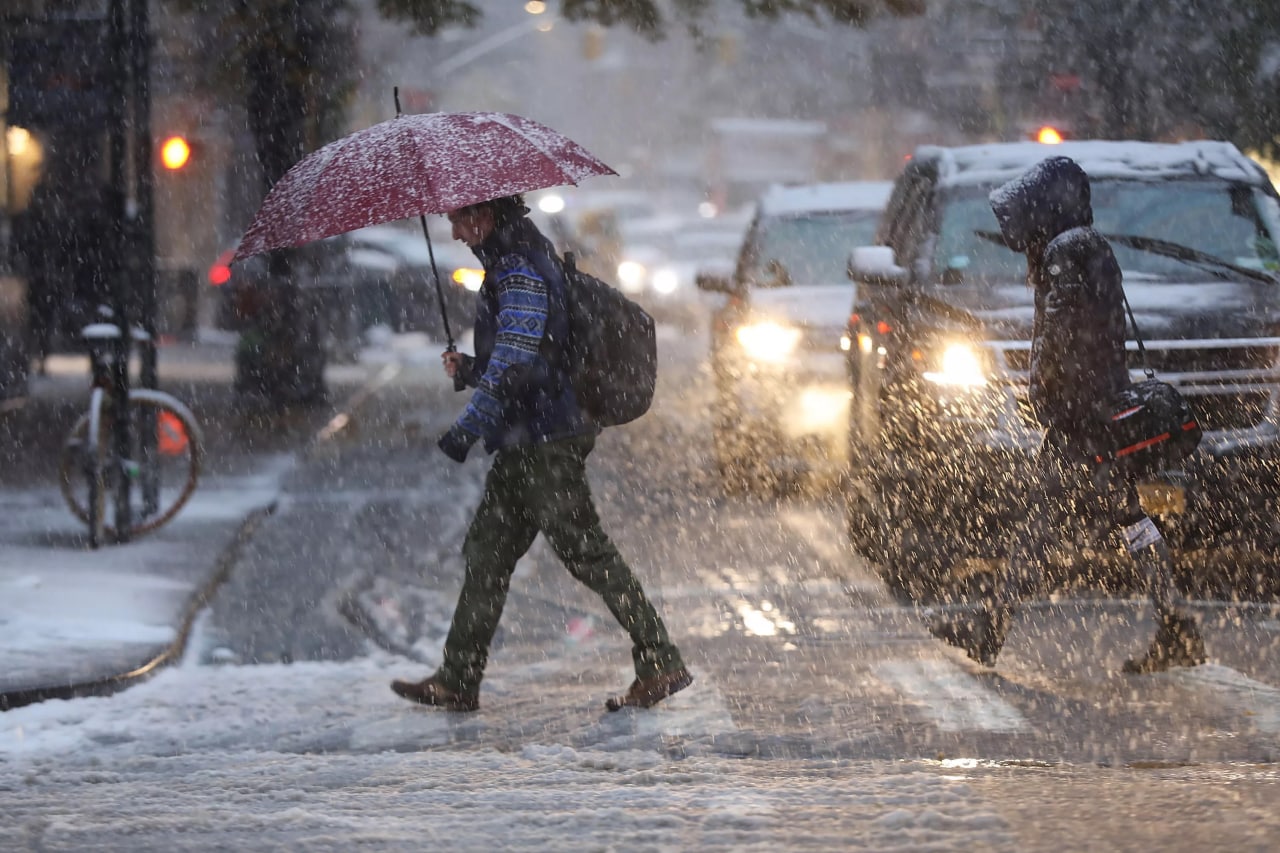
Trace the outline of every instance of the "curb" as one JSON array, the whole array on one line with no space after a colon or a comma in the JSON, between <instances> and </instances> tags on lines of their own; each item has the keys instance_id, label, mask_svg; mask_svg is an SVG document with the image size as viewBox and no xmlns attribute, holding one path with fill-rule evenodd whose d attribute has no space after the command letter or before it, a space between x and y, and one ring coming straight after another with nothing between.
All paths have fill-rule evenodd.
<instances>
[{"instance_id":1,"label":"curb","mask_svg":"<svg viewBox=\"0 0 1280 853\"><path fill-rule=\"evenodd\" d=\"M280 501L276 500L266 506L250 512L240 524L232 540L219 554L212 573L187 602L174 639L155 656L126 672L82 682L75 682L54 686L21 688L0 692L0 712L53 699L70 699L109 695L147 679L161 668L181 659L186 649L192 627L198 615L209 603L220 586L226 581L244 549L262 522L276 512ZM314 435L298 452L298 461L313 457L321 445L331 440L351 423L360 409L374 397L377 391L399 372L399 366L389 364L349 396L323 429Z\"/></svg>"},{"instance_id":2,"label":"curb","mask_svg":"<svg viewBox=\"0 0 1280 853\"><path fill-rule=\"evenodd\" d=\"M0 712L52 699L68 699L108 695L146 679L161 667L180 659L186 648L191 628L199 612L205 607L221 584L225 581L245 546L261 522L276 511L277 503L273 501L270 505L252 512L242 521L231 542L221 552L211 576L191 597L186 606L174 640L157 655L126 672L89 681L48 687L21 688L0 693Z\"/></svg>"}]
</instances>

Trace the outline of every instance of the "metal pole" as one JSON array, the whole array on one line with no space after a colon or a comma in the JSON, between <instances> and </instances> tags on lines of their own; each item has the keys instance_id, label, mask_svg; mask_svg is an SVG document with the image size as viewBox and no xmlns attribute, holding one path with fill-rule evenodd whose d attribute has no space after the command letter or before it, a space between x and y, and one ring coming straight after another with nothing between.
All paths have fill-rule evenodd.
<instances>
[{"instance_id":1,"label":"metal pole","mask_svg":"<svg viewBox=\"0 0 1280 853\"><path fill-rule=\"evenodd\" d=\"M142 343L140 383L144 388L157 387L157 325L158 299L155 266L154 211L154 171L151 126L150 56L152 47L149 26L149 0L131 0L130 52L133 77L133 123L136 177L135 192L136 210L134 223L136 240L131 246L135 263L134 287L138 288L139 321L149 338Z\"/></svg>"},{"instance_id":2,"label":"metal pole","mask_svg":"<svg viewBox=\"0 0 1280 853\"><path fill-rule=\"evenodd\" d=\"M158 386L157 327L158 302L155 261L154 218L154 172L151 125L149 0L131 0L130 17L130 49L133 80L132 99L135 182L135 205L130 244L129 267L137 294L141 325L147 337L140 343L140 385L154 389ZM140 479L144 511L149 515L159 508L159 486L156 459L156 433L152 424L137 424Z\"/></svg>"},{"instance_id":3,"label":"metal pole","mask_svg":"<svg viewBox=\"0 0 1280 853\"><path fill-rule=\"evenodd\" d=\"M113 403L115 456L119 464L114 474L117 483L115 525L117 541L128 541L132 524L131 501L131 480L123 462L132 456L130 414L128 403L129 377L128 355L131 349L131 319L129 315L128 281L123 261L127 198L125 163L126 150L128 73L125 8L123 0L111 0L108 22L108 54L113 72L110 76L108 115L110 178L108 211L111 261L108 274L112 283L114 319L121 331L113 372Z\"/></svg>"}]
</instances>

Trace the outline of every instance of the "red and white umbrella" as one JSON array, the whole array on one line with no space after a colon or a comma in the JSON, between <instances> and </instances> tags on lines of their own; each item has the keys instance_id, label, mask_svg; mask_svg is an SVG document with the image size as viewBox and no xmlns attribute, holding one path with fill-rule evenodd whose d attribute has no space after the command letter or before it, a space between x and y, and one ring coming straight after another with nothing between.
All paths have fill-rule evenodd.
<instances>
[{"instance_id":1,"label":"red and white umbrella","mask_svg":"<svg viewBox=\"0 0 1280 853\"><path fill-rule=\"evenodd\" d=\"M297 163L272 187L236 248L232 262L266 251L296 246L372 225L419 216L430 249L425 214L446 213L472 204L547 187L576 183L589 176L618 174L577 143L534 120L509 113L485 112L402 114L323 146ZM433 274L450 351L454 345L432 252Z\"/></svg>"},{"instance_id":2,"label":"red and white umbrella","mask_svg":"<svg viewBox=\"0 0 1280 853\"><path fill-rule=\"evenodd\" d=\"M576 184L585 177L617 173L572 140L538 122L514 114L490 112L403 114L332 142L299 161L271 189L235 251L235 260L270 250L296 246L363 227L432 213L444 213L475 203L552 186Z\"/></svg>"}]
</instances>

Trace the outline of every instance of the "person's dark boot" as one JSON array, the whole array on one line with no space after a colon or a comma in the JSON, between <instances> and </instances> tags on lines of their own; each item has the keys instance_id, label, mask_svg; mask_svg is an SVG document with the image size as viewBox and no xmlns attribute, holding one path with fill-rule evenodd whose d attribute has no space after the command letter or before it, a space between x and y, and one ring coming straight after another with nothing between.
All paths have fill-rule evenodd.
<instances>
[{"instance_id":1,"label":"person's dark boot","mask_svg":"<svg viewBox=\"0 0 1280 853\"><path fill-rule=\"evenodd\" d=\"M993 667L1004 643L1011 612L1003 608L992 610L983 608L971 614L955 616L942 616L934 620L928 627L932 635L963 651L973 660L985 666Z\"/></svg>"},{"instance_id":2,"label":"person's dark boot","mask_svg":"<svg viewBox=\"0 0 1280 853\"><path fill-rule=\"evenodd\" d=\"M633 681L624 695L606 700L606 708L613 713L625 707L649 708L665 698L683 689L692 683L693 677L685 667L681 666L677 669L644 679L637 679Z\"/></svg>"},{"instance_id":3,"label":"person's dark boot","mask_svg":"<svg viewBox=\"0 0 1280 853\"><path fill-rule=\"evenodd\" d=\"M1157 632L1143 658L1126 660L1122 671L1128 674L1145 674L1165 671L1170 668L1195 666L1205 662L1206 654L1203 639L1194 620L1190 617L1176 616L1159 617Z\"/></svg>"},{"instance_id":4,"label":"person's dark boot","mask_svg":"<svg viewBox=\"0 0 1280 853\"><path fill-rule=\"evenodd\" d=\"M475 711L479 709L478 694L451 690L439 682L438 677L434 675L419 682L409 682L395 679L391 684L391 688L397 695L418 703L442 708L446 710L465 712Z\"/></svg>"}]
</instances>

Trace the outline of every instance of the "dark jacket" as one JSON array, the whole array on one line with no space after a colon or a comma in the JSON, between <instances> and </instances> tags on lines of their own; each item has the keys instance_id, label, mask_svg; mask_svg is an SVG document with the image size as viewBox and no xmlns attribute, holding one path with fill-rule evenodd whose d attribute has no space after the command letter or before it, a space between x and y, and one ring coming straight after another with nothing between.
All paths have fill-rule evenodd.
<instances>
[{"instance_id":1,"label":"dark jacket","mask_svg":"<svg viewBox=\"0 0 1280 853\"><path fill-rule=\"evenodd\" d=\"M1037 419L1045 427L1058 431L1072 450L1083 457L1098 446L1110 404L1129 382L1124 349L1126 330L1121 271L1107 240L1094 229L1088 178L1078 164L1066 157L1049 158L991 193L990 200L1007 245L1028 255L1028 283L1035 291L1035 315L1031 359L1030 400Z\"/></svg>"},{"instance_id":2,"label":"dark jacket","mask_svg":"<svg viewBox=\"0 0 1280 853\"><path fill-rule=\"evenodd\" d=\"M462 375L467 385L477 390L442 445L448 454L481 438L489 453L504 447L530 445L599 432L578 405L570 381L559 365L559 343L566 338L568 318L564 302L566 289L559 260L551 244L526 217L519 216L500 224L486 241L473 250L485 269L485 279L479 292L474 335L476 354L464 360Z\"/></svg>"}]
</instances>

